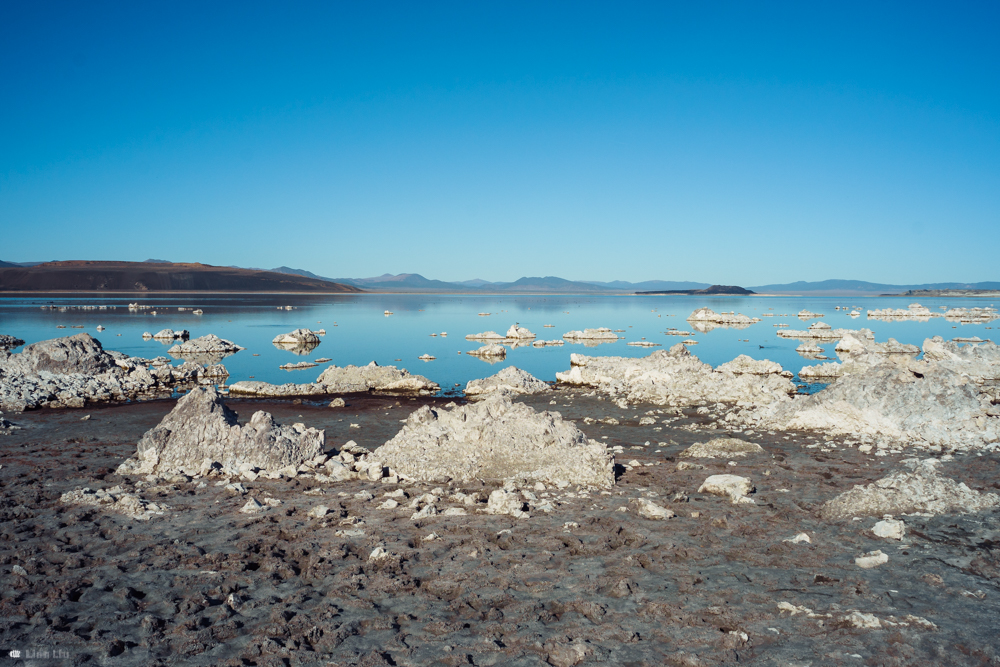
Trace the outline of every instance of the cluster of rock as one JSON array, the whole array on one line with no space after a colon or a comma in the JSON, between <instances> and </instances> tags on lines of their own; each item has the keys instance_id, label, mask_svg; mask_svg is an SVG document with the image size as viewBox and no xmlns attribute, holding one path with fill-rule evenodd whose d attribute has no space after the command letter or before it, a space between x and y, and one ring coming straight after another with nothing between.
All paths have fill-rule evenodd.
<instances>
[{"instance_id":1,"label":"cluster of rock","mask_svg":"<svg viewBox=\"0 0 1000 667\"><path fill-rule=\"evenodd\" d=\"M945 312L944 317L950 320L956 320L963 323L986 323L991 322L1000 318L1000 314L997 309L988 307L981 308L977 307L971 308L953 308Z\"/></svg>"},{"instance_id":2,"label":"cluster of rock","mask_svg":"<svg viewBox=\"0 0 1000 667\"><path fill-rule=\"evenodd\" d=\"M305 427L301 424L281 427L268 412L256 411L245 425L240 426L236 414L227 408L215 388L198 387L182 397L174 408L156 427L145 433L138 443L136 455L119 466L116 473L126 475L206 475L214 469L226 474L239 474L242 470L249 469L277 472L290 466L294 468L324 453L325 436L323 431Z\"/></svg>"},{"instance_id":3,"label":"cluster of rock","mask_svg":"<svg viewBox=\"0 0 1000 667\"><path fill-rule=\"evenodd\" d=\"M511 366L490 377L469 381L466 386L465 393L469 398L478 399L493 395L509 396L533 394L550 391L551 387L546 383L536 378L529 373L515 367Z\"/></svg>"},{"instance_id":4,"label":"cluster of rock","mask_svg":"<svg viewBox=\"0 0 1000 667\"><path fill-rule=\"evenodd\" d=\"M717 438L704 443L696 443L679 453L679 457L704 458L721 458L744 457L750 454L757 454L765 452L760 445L735 438Z\"/></svg>"},{"instance_id":5,"label":"cluster of rock","mask_svg":"<svg viewBox=\"0 0 1000 667\"><path fill-rule=\"evenodd\" d=\"M821 318L825 315L815 313L810 311L806 309L802 309L797 315L798 318L805 321L811 319Z\"/></svg>"},{"instance_id":6,"label":"cluster of rock","mask_svg":"<svg viewBox=\"0 0 1000 667\"><path fill-rule=\"evenodd\" d=\"M126 516L135 520L146 521L156 516L165 514L170 508L166 505L148 501L135 494L126 492L119 486L108 489L101 489L93 490L88 487L71 491L63 494L60 498L61 503L90 506L97 506Z\"/></svg>"},{"instance_id":7,"label":"cluster of rock","mask_svg":"<svg viewBox=\"0 0 1000 667\"><path fill-rule=\"evenodd\" d=\"M190 362L175 368L165 356L154 360L105 351L98 340L85 333L74 336L43 341L29 345L16 355L0 350L0 409L15 412L42 407L82 407L89 402L127 401L169 394L176 388L216 382L228 375L223 365L208 367Z\"/></svg>"},{"instance_id":8,"label":"cluster of rock","mask_svg":"<svg viewBox=\"0 0 1000 667\"><path fill-rule=\"evenodd\" d=\"M937 338L924 341L924 359L915 360L913 347L892 342L880 345L857 339L844 339L838 351L844 360L842 364L825 364L826 371L814 371L814 378L823 373L836 380L823 390L812 395L728 414L725 420L743 426L776 429L812 429L859 437L880 447L908 444L938 450L999 449L1000 445L1000 348L991 342L963 345Z\"/></svg>"},{"instance_id":9,"label":"cluster of rock","mask_svg":"<svg viewBox=\"0 0 1000 667\"><path fill-rule=\"evenodd\" d=\"M854 517L895 515L919 513L924 514L941 514L972 513L1000 507L1000 496L992 493L980 493L959 482L939 474L937 468L940 463L937 459L908 459L901 462L910 469L895 472L886 477L866 486L859 485L827 502L821 509L821 516L829 520L849 520ZM887 525L876 528L876 534L883 532L894 538L897 532L902 536L899 526Z\"/></svg>"},{"instance_id":10,"label":"cluster of rock","mask_svg":"<svg viewBox=\"0 0 1000 667\"><path fill-rule=\"evenodd\" d=\"M707 401L748 405L766 405L787 397L795 391L791 373L783 370L779 364L766 360L756 360L744 355L715 369L699 360L682 344L676 344L668 350L658 350L643 358L607 357L592 357L572 353L570 370L556 374L557 381L566 384L590 386L610 395L632 403L646 402L660 405L685 406Z\"/></svg>"},{"instance_id":11,"label":"cluster of rock","mask_svg":"<svg viewBox=\"0 0 1000 667\"><path fill-rule=\"evenodd\" d=\"M439 385L420 375L411 375L406 369L398 369L394 366L378 366L374 361L365 366L357 366L349 365L345 367L329 366L320 375L315 382L304 384L291 383L279 385L255 381L239 381L229 386L229 394L238 395L277 397L285 397L336 394L372 392L377 393L430 395L440 390Z\"/></svg>"},{"instance_id":12,"label":"cluster of rock","mask_svg":"<svg viewBox=\"0 0 1000 667\"><path fill-rule=\"evenodd\" d=\"M808 382L829 382L833 379L852 373L864 373L872 366L897 357L914 358L921 352L920 348L914 345L900 343L891 337L884 343L877 343L870 339L856 337L852 334L847 334L836 344L835 351L842 361L803 367L799 373L799 379Z\"/></svg>"},{"instance_id":13,"label":"cluster of rock","mask_svg":"<svg viewBox=\"0 0 1000 667\"><path fill-rule=\"evenodd\" d=\"M602 444L589 439L572 422L564 421L558 413L538 412L521 403L514 403L506 396L492 396L480 402L440 410L425 406L412 413L398 434L376 451L377 458L403 479L433 482L454 480L464 482L479 480L526 483L537 482L561 485L572 484L605 488L614 484L614 457Z\"/></svg>"},{"instance_id":14,"label":"cluster of rock","mask_svg":"<svg viewBox=\"0 0 1000 667\"><path fill-rule=\"evenodd\" d=\"M727 312L717 313L707 307L703 307L694 311L686 320L697 330L704 333L720 327L743 329L762 320L755 318L733 312Z\"/></svg>"},{"instance_id":15,"label":"cluster of rock","mask_svg":"<svg viewBox=\"0 0 1000 667\"><path fill-rule=\"evenodd\" d=\"M230 341L220 338L212 333L204 336L187 341L169 348L168 353L172 357L207 365L220 363L224 358L244 349L246 349Z\"/></svg>"}]
</instances>

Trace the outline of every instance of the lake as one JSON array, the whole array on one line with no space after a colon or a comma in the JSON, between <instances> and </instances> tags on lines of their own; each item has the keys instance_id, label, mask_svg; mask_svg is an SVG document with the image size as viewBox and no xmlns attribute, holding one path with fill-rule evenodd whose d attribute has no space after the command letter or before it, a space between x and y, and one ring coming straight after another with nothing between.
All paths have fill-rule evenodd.
<instances>
[{"instance_id":1,"label":"lake","mask_svg":"<svg viewBox=\"0 0 1000 667\"><path fill-rule=\"evenodd\" d=\"M469 380L489 376L512 364L544 380L555 380L555 372L569 369L570 353L638 357L689 339L699 341L689 349L702 360L716 366L743 354L775 361L796 374L803 366L823 362L804 358L795 351L801 341L777 337L778 323L800 331L817 320L802 321L794 315L803 309L825 315L821 320L835 328L870 328L881 343L890 337L920 346L930 336L990 338L999 322L963 324L936 317L927 321L881 321L865 317L868 309L906 308L914 297L748 297L525 295L429 295L425 294L303 295L167 294L115 296L47 295L0 298L0 333L14 335L30 343L85 331L101 341L105 348L150 358L166 354L170 344L141 338L143 332L155 333L165 328L190 330L191 338L213 333L247 348L224 360L232 382L251 378L274 383L314 381L325 366L295 371L280 370L279 365L325 357L337 365L377 363L402 367L440 383L444 394L458 393ZM623 330L624 340L592 346L569 342L560 347L508 349L507 359L494 365L464 353L484 344L464 339L466 335L491 330L503 335L514 322L533 331L541 340L560 339L567 331L600 327ZM763 318L746 329L718 328L702 334L684 320L701 306ZM272 346L274 336L299 328L326 329L320 346L303 356ZM936 313L946 308L993 306L991 299L937 297L919 301ZM662 344L662 348L631 347L627 342L643 340ZM863 314L855 319L835 306L858 308ZM127 304L137 301L152 309L130 312ZM693 333L689 336L665 335L669 328ZM819 343L832 360L834 343ZM106 310L83 310L80 306L107 306ZM201 316L177 308L203 309ZM425 362L417 358L426 353L437 359Z\"/></svg>"}]
</instances>

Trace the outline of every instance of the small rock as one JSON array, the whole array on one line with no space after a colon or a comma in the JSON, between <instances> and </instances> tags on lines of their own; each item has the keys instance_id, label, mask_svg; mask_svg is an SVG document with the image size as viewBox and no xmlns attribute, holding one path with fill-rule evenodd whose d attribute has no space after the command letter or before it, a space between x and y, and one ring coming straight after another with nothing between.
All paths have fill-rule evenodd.
<instances>
[{"instance_id":1,"label":"small rock","mask_svg":"<svg viewBox=\"0 0 1000 667\"><path fill-rule=\"evenodd\" d=\"M743 503L753 503L754 501L745 496L754 491L754 487L750 480L744 477L728 474L709 476L697 491L701 493L707 493L722 496L729 497L734 504Z\"/></svg>"},{"instance_id":2,"label":"small rock","mask_svg":"<svg viewBox=\"0 0 1000 667\"><path fill-rule=\"evenodd\" d=\"M636 513L642 517L653 520L659 520L676 517L674 512L645 499L638 498L631 501L636 507Z\"/></svg>"},{"instance_id":3,"label":"small rock","mask_svg":"<svg viewBox=\"0 0 1000 667\"><path fill-rule=\"evenodd\" d=\"M877 536L888 539L902 540L905 533L905 525L903 521L886 518L876 523L872 529L872 533Z\"/></svg>"},{"instance_id":4,"label":"small rock","mask_svg":"<svg viewBox=\"0 0 1000 667\"><path fill-rule=\"evenodd\" d=\"M857 566L863 569L871 569L886 563L888 560L888 556L880 550L876 550L865 554L854 559Z\"/></svg>"}]
</instances>

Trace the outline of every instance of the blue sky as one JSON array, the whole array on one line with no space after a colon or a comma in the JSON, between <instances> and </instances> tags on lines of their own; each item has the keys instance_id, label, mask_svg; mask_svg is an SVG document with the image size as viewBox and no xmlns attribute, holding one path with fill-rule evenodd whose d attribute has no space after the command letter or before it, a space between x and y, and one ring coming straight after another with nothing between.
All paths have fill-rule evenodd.
<instances>
[{"instance_id":1,"label":"blue sky","mask_svg":"<svg viewBox=\"0 0 1000 667\"><path fill-rule=\"evenodd\" d=\"M259 267L292 266L339 278L414 271L438 279L512 280L527 274L601 280L674 279L745 285L842 277L892 283L1000 280L1000 5L993 3L269 3L4 3L0 12L0 260L161 259Z\"/></svg>"}]
</instances>

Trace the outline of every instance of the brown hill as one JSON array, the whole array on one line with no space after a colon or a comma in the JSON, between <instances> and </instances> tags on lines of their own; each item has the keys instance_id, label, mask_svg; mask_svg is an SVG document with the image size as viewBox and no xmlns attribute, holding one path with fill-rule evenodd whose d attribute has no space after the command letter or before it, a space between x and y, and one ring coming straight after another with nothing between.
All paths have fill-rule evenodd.
<instances>
[{"instance_id":1,"label":"brown hill","mask_svg":"<svg viewBox=\"0 0 1000 667\"><path fill-rule=\"evenodd\" d=\"M0 291L111 291L134 292L179 291L355 293L364 291L353 286L317 279L268 271L213 266L195 263L163 263L84 261L62 261L41 264L29 267L0 267Z\"/></svg>"}]
</instances>

